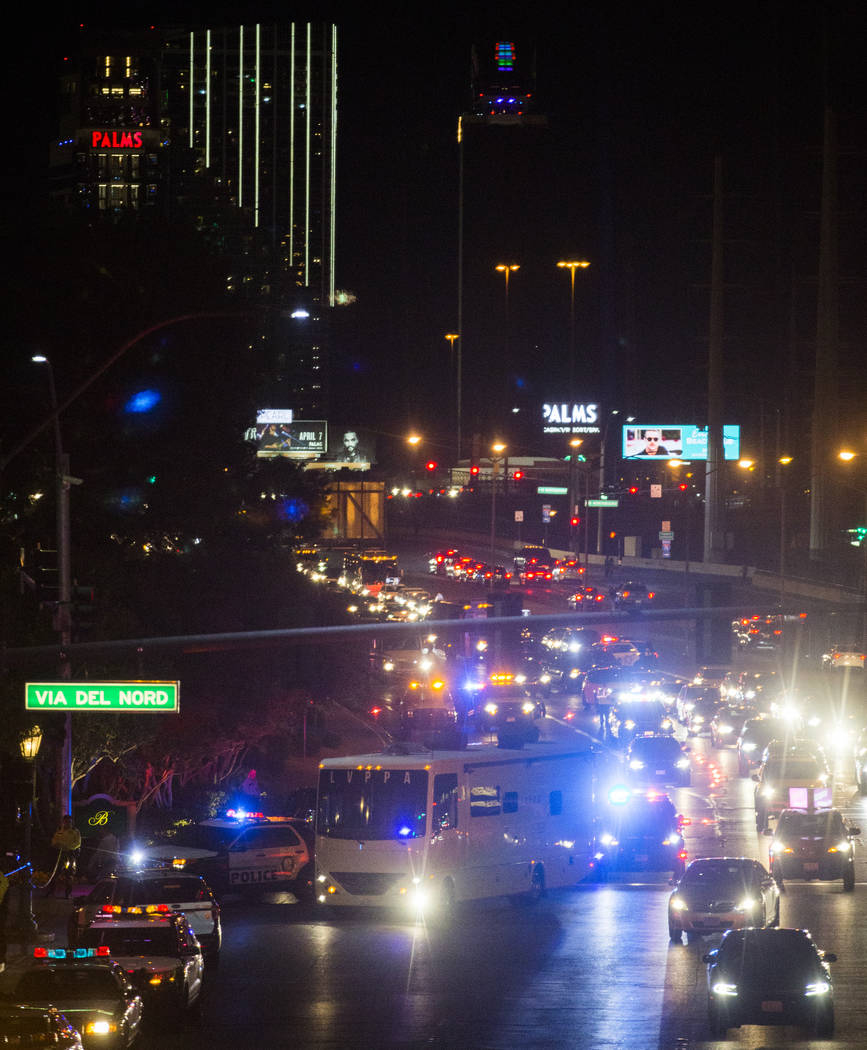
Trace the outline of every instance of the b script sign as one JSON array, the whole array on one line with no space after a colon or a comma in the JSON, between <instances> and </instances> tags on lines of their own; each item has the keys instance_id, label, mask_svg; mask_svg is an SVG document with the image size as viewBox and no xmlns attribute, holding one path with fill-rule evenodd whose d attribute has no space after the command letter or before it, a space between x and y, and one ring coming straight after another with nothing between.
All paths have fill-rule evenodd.
<instances>
[{"instance_id":1,"label":"b script sign","mask_svg":"<svg viewBox=\"0 0 867 1050\"><path fill-rule=\"evenodd\" d=\"M90 682L62 682L26 683L26 710L31 711L43 711L47 710L158 713L179 713L179 682L157 681Z\"/></svg>"}]
</instances>

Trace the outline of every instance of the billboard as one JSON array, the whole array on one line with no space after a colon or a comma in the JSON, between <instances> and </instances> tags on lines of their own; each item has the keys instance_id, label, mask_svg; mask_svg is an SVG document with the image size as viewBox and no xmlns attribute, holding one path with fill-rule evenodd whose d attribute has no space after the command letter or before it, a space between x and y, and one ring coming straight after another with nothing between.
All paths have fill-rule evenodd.
<instances>
[{"instance_id":1,"label":"billboard","mask_svg":"<svg viewBox=\"0 0 867 1050\"><path fill-rule=\"evenodd\" d=\"M570 433L600 433L599 421L600 411L597 403L571 403L543 403L542 410L543 433L555 434Z\"/></svg>"},{"instance_id":2,"label":"billboard","mask_svg":"<svg viewBox=\"0 0 867 1050\"><path fill-rule=\"evenodd\" d=\"M657 458L681 458L685 460L706 460L708 452L708 428L691 425L655 425L635 423L623 426L622 447L623 459L634 459L651 460ZM723 425L723 450L725 460L737 460L740 455L740 425Z\"/></svg>"},{"instance_id":3,"label":"billboard","mask_svg":"<svg viewBox=\"0 0 867 1050\"><path fill-rule=\"evenodd\" d=\"M331 439L326 453L314 462L307 464L308 469L348 469L362 471L367 470L376 463L375 438L370 432L346 426L345 428L332 428Z\"/></svg>"},{"instance_id":4,"label":"billboard","mask_svg":"<svg viewBox=\"0 0 867 1050\"><path fill-rule=\"evenodd\" d=\"M315 458L327 450L327 425L326 421L294 420L292 410L265 409L258 412L256 426L250 436L255 443L257 456L262 458L285 457L297 459Z\"/></svg>"}]
</instances>

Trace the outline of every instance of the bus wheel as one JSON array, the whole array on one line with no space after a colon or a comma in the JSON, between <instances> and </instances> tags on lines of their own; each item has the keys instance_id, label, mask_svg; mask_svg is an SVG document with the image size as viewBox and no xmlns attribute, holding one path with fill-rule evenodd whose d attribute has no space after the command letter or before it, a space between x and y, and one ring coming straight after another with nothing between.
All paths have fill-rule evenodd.
<instances>
[{"instance_id":1,"label":"bus wheel","mask_svg":"<svg viewBox=\"0 0 867 1050\"><path fill-rule=\"evenodd\" d=\"M537 866L533 872L529 894L530 899L535 902L546 896L544 871L541 867Z\"/></svg>"}]
</instances>

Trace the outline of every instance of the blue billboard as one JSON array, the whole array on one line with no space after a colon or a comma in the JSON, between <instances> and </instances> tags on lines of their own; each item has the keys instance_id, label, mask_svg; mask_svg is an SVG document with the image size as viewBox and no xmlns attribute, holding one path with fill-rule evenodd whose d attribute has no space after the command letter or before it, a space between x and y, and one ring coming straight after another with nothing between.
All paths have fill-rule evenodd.
<instances>
[{"instance_id":1,"label":"blue billboard","mask_svg":"<svg viewBox=\"0 0 867 1050\"><path fill-rule=\"evenodd\" d=\"M622 453L624 459L678 458L686 460L706 460L708 452L708 428L691 425L655 425L635 423L623 426ZM725 460L736 460L740 458L740 425L723 425L723 450Z\"/></svg>"}]
</instances>

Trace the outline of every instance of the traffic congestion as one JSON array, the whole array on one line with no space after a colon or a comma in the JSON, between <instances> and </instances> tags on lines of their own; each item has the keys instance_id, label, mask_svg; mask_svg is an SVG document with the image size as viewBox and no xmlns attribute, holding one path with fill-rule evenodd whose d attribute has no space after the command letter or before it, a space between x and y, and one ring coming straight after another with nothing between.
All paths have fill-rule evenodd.
<instances>
[{"instance_id":1,"label":"traffic congestion","mask_svg":"<svg viewBox=\"0 0 867 1050\"><path fill-rule=\"evenodd\" d=\"M4 1031L58 1032L53 1046L237 1046L218 1037L228 987L245 990L264 978L299 983L290 955L273 954L261 974L238 969L251 928L304 941L294 949L327 969L335 937L349 929L356 952L382 928L426 931L425 936L461 944L474 915L496 925L500 900L532 901L551 922L599 921L604 895L637 895L634 912L616 921L673 952L667 970L706 973L687 1005L672 1006L672 972L649 978L665 1003L658 1031L682 1027L690 1047L737 1030L781 1029L781 1038L830 1037L857 1008L851 978L834 990L837 955L807 931L815 924L811 893L833 910L826 886L859 900L858 858L867 722L863 658L842 644L811 661L765 637L745 665L740 631L772 617L740 617L732 623L733 663L690 666L676 623L649 620L643 612L673 600L664 584L602 577L601 570L556 559L545 548L527 546L509 564L492 565L446 547L403 565L393 553L304 548L296 567L360 622L407 625L371 638L363 704L356 713L367 729L367 751L321 759L314 816L235 808L119 854L115 870L71 897L61 939L4 974ZM629 619L587 619L576 593L598 595ZM304 1010L301 1045L326 1045ZM565 623L538 623L542 610L572 613ZM489 1045L478 1035L441 1045ZM514 622L485 621L505 608ZM334 1045L376 1045L367 1037ZM309 996L324 995L313 976ZM328 983L332 997L349 994Z\"/></svg>"}]
</instances>

